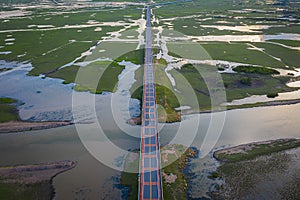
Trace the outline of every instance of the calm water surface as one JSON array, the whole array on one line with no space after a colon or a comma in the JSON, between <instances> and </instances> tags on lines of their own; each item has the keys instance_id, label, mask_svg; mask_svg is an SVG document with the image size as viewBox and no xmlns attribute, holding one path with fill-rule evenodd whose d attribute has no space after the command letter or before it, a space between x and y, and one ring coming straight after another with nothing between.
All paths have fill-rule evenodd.
<instances>
[{"instance_id":1,"label":"calm water surface","mask_svg":"<svg viewBox=\"0 0 300 200\"><path fill-rule=\"evenodd\" d=\"M70 126L53 129L21 133L0 134L0 165L28 164L68 159L69 160L76 160L78 163L77 167L65 173L58 175L54 180L54 184L56 191L56 199L66 199L85 196L95 198L103 197L105 199L120 198L120 191L116 186L120 172L112 169L102 164L90 155L81 142L76 131L75 126ZM292 105L228 111L224 127L219 139L216 144L215 148L262 140L290 137L300 137L298 118L300 114L300 104ZM191 196L196 197L204 196L211 183L206 178L205 174L214 169L217 165L207 156L203 158L196 159L192 162L193 172L197 174L192 180ZM110 130L106 130L106 136L117 145L124 149L131 149L138 148L139 144L139 139L124 133L112 125ZM210 114L203 114L190 117L181 123L194 124L197 116L201 117L199 129L192 145L197 147L201 150L202 142L210 120ZM173 124L164 126L161 132L161 143L165 144L173 138L173 133L177 131L179 124ZM108 140L107 138L99 138L97 141L101 150L116 160L123 155L116 155L112 152L105 151L104 147ZM99 134L97 129L91 128L90 133L86 132L92 139L95 135ZM132 127L132 131L138 134L140 128L136 127ZM185 133L189 138L189 131ZM93 123L89 126L93 127Z\"/></svg>"}]
</instances>

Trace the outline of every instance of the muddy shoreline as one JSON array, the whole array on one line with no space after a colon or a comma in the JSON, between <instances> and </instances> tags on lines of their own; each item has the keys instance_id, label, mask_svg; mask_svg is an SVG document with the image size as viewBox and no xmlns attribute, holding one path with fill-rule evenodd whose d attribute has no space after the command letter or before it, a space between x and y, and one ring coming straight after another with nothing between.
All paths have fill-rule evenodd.
<instances>
[{"instance_id":1,"label":"muddy shoreline","mask_svg":"<svg viewBox=\"0 0 300 200\"><path fill-rule=\"evenodd\" d=\"M56 121L42 122L38 122L20 121L9 121L11 122L6 122L0 123L0 134L5 133L22 132L26 131L39 130L54 128L70 125L74 124L73 122L67 121Z\"/></svg>"},{"instance_id":2,"label":"muddy shoreline","mask_svg":"<svg viewBox=\"0 0 300 200\"><path fill-rule=\"evenodd\" d=\"M214 113L228 111L232 110L245 109L256 108L260 107L279 106L289 105L298 104L300 103L300 99L292 99L290 100L282 100L266 102L261 102L250 104L246 104L231 106L223 106L218 110L209 110L195 111L191 110L186 112L182 112L181 114L182 116L196 114L201 114ZM140 117L135 117L137 118L132 118L127 120L127 123L134 126L136 125L140 125L141 124L141 120ZM170 124L179 122L181 121L175 121L173 122L159 122L162 123L166 123Z\"/></svg>"},{"instance_id":3,"label":"muddy shoreline","mask_svg":"<svg viewBox=\"0 0 300 200\"><path fill-rule=\"evenodd\" d=\"M278 144L283 145L294 142L300 142L300 139L287 138L283 138L283 139L270 140L264 141L255 142L244 144L239 145L231 147L221 149L217 150L213 153L213 157L219 161L226 161L224 162L228 161L224 159L222 157L222 153L223 155L234 156L234 154L243 154L245 155L261 147L258 146L266 146L270 148L275 148L275 144L276 146ZM271 153L276 152L283 151L291 148L295 148L296 147L288 146L287 144L287 147L283 149L277 149L273 151L271 151ZM267 154L267 151L266 153L262 152L261 154Z\"/></svg>"}]
</instances>

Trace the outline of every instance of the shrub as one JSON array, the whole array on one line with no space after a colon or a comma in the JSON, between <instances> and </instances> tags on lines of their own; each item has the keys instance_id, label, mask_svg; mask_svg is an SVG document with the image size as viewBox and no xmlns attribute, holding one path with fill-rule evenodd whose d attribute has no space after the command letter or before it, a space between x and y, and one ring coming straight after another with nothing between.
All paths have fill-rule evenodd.
<instances>
[{"instance_id":1,"label":"shrub","mask_svg":"<svg viewBox=\"0 0 300 200\"><path fill-rule=\"evenodd\" d=\"M268 96L266 97L270 98L274 98L278 96L278 93L270 93L266 95Z\"/></svg>"}]
</instances>

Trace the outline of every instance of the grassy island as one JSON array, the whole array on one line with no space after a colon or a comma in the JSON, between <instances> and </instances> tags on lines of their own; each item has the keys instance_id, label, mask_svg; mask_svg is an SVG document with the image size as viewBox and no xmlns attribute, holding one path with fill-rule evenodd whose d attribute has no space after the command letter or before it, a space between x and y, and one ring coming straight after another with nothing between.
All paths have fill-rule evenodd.
<instances>
[{"instance_id":1,"label":"grassy island","mask_svg":"<svg viewBox=\"0 0 300 200\"><path fill-rule=\"evenodd\" d=\"M255 199L259 196L278 197L284 199L295 199L300 194L298 189L300 184L299 178L297 175L299 169L297 164L300 153L300 139L280 139L276 140L273 140L261 142L256 142L219 150L215 151L213 155L221 164L216 171L210 174L208 178L215 179L222 179L225 183L217 186L217 190L210 193L212 199L231 199L233 198L242 199L246 198ZM273 190L271 191L266 188L272 186Z\"/></svg>"},{"instance_id":2,"label":"grassy island","mask_svg":"<svg viewBox=\"0 0 300 200\"><path fill-rule=\"evenodd\" d=\"M58 174L71 169L75 167L76 163L72 161L57 161L57 162L37 164L33 165L24 165L14 166L0 167L0 199L13 200L17 200L21 199L28 200L35 199L46 200L52 200L55 194L54 189L52 185L52 179Z\"/></svg>"}]
</instances>

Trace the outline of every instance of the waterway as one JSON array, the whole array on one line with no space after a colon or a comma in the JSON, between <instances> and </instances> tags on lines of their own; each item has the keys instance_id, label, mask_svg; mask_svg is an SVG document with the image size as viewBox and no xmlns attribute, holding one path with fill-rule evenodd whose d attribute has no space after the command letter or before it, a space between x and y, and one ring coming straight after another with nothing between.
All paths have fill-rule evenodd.
<instances>
[{"instance_id":1,"label":"waterway","mask_svg":"<svg viewBox=\"0 0 300 200\"><path fill-rule=\"evenodd\" d=\"M99 95L94 95L87 92L74 92L71 85L61 85L62 80L56 79L26 76L26 74L31 68L30 64L10 63L10 65L15 70L0 77L0 83L7 86L0 88L1 95L18 99L26 103L19 108L22 119L42 120L71 119L74 115L80 124L52 129L18 133L0 134L0 166L38 163L62 160L74 160L79 164L73 169L54 178L54 184L57 200L64 199L80 199L84 198L97 199L120 199L122 191L118 185L123 162L128 150L139 148L140 140L140 127L126 124L126 115L138 115L139 102L134 100L129 101L129 88L134 82L134 72L139 66L126 62L121 62L126 66L124 71L120 74L118 88L116 94L106 93ZM300 104L271 107L262 107L238 110L232 110L224 113L184 115L184 119L181 123L159 124L161 144L176 143L189 144L200 149L200 157L193 160L189 171L194 174L190 179L191 183L188 192L190 197L196 198L205 197L207 192L213 187L214 182L208 179L207 175L216 169L217 163L212 158L210 151L218 148L256 141L290 137L300 137L298 118L300 114ZM129 109L116 108L112 109L114 99L121 99L121 104L128 105ZM95 105L93 109L85 104L90 99L94 100ZM220 120L217 127L213 124L212 117L216 117ZM74 97L79 98L74 108ZM290 86L298 87L297 81ZM116 122L116 115L120 117ZM9 63L4 63L7 67ZM222 120L225 116L224 124Z\"/></svg>"},{"instance_id":2,"label":"waterway","mask_svg":"<svg viewBox=\"0 0 300 200\"><path fill-rule=\"evenodd\" d=\"M117 185L120 172L109 167L95 159L85 148L78 136L75 126L69 126L60 128L20 133L4 134L0 135L0 166L8 165L38 163L59 160L74 160L78 162L77 167L65 173L61 174L54 179L54 184L56 192L56 199L71 199L82 196L89 197L93 199L101 197L105 199L120 198L121 193ZM298 118L300 114L300 104L280 106L227 111L225 123L219 138L214 148L217 148L256 141L290 137L300 137ZM118 168L124 155L119 155L112 151L107 150L108 143L112 142L124 150L138 148L140 140L121 131L115 126L109 125L105 131L107 138L103 137L95 141L100 151L114 162L112 167ZM203 197L211 186L212 182L206 178L207 173L214 170L216 164L209 155L202 158L198 158L192 161L192 172L196 174L191 180L190 195L194 198ZM196 114L188 117L181 123L187 125L193 125L199 116L200 118L200 125L192 144L201 150L202 142L210 123L211 114ZM161 131L161 143L166 144L174 137L180 125L180 123L174 124L164 125ZM87 136L91 139L99 134L99 130L91 124L84 124L80 125L90 127ZM132 127L132 132L139 135L139 127ZM189 131L192 132L195 130L185 130L187 140L190 136Z\"/></svg>"}]
</instances>

